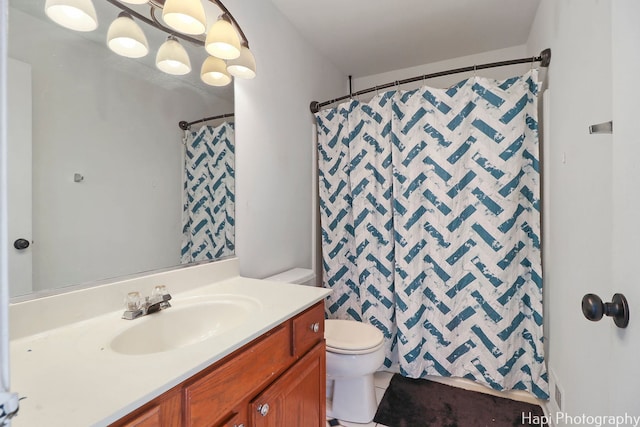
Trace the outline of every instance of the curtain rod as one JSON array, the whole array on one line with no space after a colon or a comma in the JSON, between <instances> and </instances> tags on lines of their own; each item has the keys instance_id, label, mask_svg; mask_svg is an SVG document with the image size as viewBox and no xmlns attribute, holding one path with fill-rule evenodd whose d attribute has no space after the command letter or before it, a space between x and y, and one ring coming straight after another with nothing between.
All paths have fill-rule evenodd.
<instances>
[{"instance_id":1,"label":"curtain rod","mask_svg":"<svg viewBox=\"0 0 640 427\"><path fill-rule=\"evenodd\" d=\"M312 113L318 112L321 108L332 104L336 102L344 100L375 91L427 79L476 70L527 63L540 62L542 67L548 67L551 59L551 49L546 49L541 52L539 56L483 64L465 67L432 73L393 82L358 91L354 93L323 102L312 101L310 105L310 109Z\"/></svg>"},{"instance_id":2,"label":"curtain rod","mask_svg":"<svg viewBox=\"0 0 640 427\"><path fill-rule=\"evenodd\" d=\"M179 124L180 129L184 130L188 130L191 126L191 125L222 118L234 117L234 113L225 113L227 114L223 114L215 116L208 117L194 121L190 122L184 121L180 121Z\"/></svg>"}]
</instances>

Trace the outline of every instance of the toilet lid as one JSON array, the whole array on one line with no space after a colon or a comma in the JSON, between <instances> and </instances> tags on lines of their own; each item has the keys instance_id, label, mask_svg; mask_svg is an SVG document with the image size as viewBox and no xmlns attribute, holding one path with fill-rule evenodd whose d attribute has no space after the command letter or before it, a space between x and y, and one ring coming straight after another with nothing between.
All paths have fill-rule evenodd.
<instances>
[{"instance_id":1,"label":"toilet lid","mask_svg":"<svg viewBox=\"0 0 640 427\"><path fill-rule=\"evenodd\" d=\"M381 345L384 339L382 332L372 325L356 321L350 320L329 319L325 321L325 335L326 345L328 348L350 352L372 349Z\"/></svg>"}]
</instances>

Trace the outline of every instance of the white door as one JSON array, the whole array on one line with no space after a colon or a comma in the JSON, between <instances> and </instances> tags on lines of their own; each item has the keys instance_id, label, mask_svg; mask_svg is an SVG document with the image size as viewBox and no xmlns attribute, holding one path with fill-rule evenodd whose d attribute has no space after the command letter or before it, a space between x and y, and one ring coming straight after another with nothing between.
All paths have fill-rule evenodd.
<instances>
[{"instance_id":1,"label":"white door","mask_svg":"<svg viewBox=\"0 0 640 427\"><path fill-rule=\"evenodd\" d=\"M9 278L10 297L22 295L32 292L32 250L31 246L32 234L32 98L31 65L9 58L8 65L7 93L8 97L7 102L8 124L7 128L8 148L8 163L7 168L8 180L8 196Z\"/></svg>"},{"instance_id":2,"label":"white door","mask_svg":"<svg viewBox=\"0 0 640 427\"><path fill-rule=\"evenodd\" d=\"M602 393L602 399L610 398L609 406L612 414L619 416L632 415L640 418L640 272L638 268L640 264L640 85L638 81L640 76L640 26L637 21L640 16L640 3L636 0L612 0L613 125L613 186L612 190L613 208L613 230L612 253L613 277L610 295L606 296L608 302L614 292L626 295L630 309L630 323L626 329L619 329L611 325L611 342L598 344L611 354L610 366L598 368L593 374L609 376L610 382L609 390ZM628 420L623 425L640 425Z\"/></svg>"}]
</instances>

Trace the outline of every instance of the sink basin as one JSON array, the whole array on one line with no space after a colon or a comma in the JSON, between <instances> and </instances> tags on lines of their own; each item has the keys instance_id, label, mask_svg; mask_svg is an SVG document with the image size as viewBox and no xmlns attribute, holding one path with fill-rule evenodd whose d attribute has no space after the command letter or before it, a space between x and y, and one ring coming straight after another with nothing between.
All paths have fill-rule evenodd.
<instances>
[{"instance_id":1,"label":"sink basin","mask_svg":"<svg viewBox=\"0 0 640 427\"><path fill-rule=\"evenodd\" d=\"M224 333L245 323L248 319L251 312L259 308L260 304L256 301L249 298L229 295L214 297L196 298L174 302L174 306L156 313L131 321L131 326L120 333L110 342L111 349L118 353L130 355L139 355L155 353L178 349L201 342L210 338Z\"/></svg>"}]
</instances>

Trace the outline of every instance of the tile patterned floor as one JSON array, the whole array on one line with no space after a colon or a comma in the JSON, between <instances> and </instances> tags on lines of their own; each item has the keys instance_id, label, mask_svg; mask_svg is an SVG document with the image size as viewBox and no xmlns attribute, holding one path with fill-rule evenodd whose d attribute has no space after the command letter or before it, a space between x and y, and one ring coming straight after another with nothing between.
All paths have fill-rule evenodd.
<instances>
[{"instance_id":1,"label":"tile patterned floor","mask_svg":"<svg viewBox=\"0 0 640 427\"><path fill-rule=\"evenodd\" d=\"M376 389L376 395L378 403L380 403L385 391L389 384L394 373L386 372L376 372L374 375L374 382ZM367 424L357 423L352 423L344 421L340 421L339 427L387 427L382 424L380 424L373 422ZM327 421L327 427L330 427L328 419Z\"/></svg>"}]
</instances>

